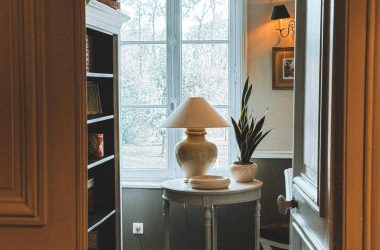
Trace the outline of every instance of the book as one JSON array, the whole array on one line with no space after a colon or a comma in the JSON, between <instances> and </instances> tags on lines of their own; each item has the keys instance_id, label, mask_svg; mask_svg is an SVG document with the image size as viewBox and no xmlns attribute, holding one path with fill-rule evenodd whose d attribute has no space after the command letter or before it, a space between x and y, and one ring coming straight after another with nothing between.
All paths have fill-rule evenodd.
<instances>
[{"instance_id":1,"label":"book","mask_svg":"<svg viewBox=\"0 0 380 250\"><path fill-rule=\"evenodd\" d=\"M112 0L96 0L112 8L117 10L120 9L120 3L116 1Z\"/></svg>"},{"instance_id":2,"label":"book","mask_svg":"<svg viewBox=\"0 0 380 250\"><path fill-rule=\"evenodd\" d=\"M88 250L97 250L99 249L98 244L98 231L92 231L88 233Z\"/></svg>"},{"instance_id":3,"label":"book","mask_svg":"<svg viewBox=\"0 0 380 250\"><path fill-rule=\"evenodd\" d=\"M86 71L89 72L93 71L93 65L94 67L93 58L93 37L86 35Z\"/></svg>"},{"instance_id":4,"label":"book","mask_svg":"<svg viewBox=\"0 0 380 250\"><path fill-rule=\"evenodd\" d=\"M88 135L88 153L98 158L100 158L104 157L104 134L100 133L92 133Z\"/></svg>"},{"instance_id":5,"label":"book","mask_svg":"<svg viewBox=\"0 0 380 250\"><path fill-rule=\"evenodd\" d=\"M92 178L87 181L88 195L88 213L90 214L94 212L95 208L95 204L94 189L94 178Z\"/></svg>"}]
</instances>

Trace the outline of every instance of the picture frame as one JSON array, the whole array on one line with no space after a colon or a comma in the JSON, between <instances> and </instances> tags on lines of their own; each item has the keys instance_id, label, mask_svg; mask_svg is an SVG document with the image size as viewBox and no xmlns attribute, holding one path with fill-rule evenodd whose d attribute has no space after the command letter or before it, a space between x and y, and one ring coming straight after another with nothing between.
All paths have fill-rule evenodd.
<instances>
[{"instance_id":1,"label":"picture frame","mask_svg":"<svg viewBox=\"0 0 380 250\"><path fill-rule=\"evenodd\" d=\"M294 47L273 47L272 50L272 89L277 90L292 90L294 85L294 76L295 72L294 68L295 64L294 57Z\"/></svg>"},{"instance_id":2,"label":"picture frame","mask_svg":"<svg viewBox=\"0 0 380 250\"><path fill-rule=\"evenodd\" d=\"M102 114L102 110L100 96L99 91L98 84L94 82L88 82L87 85L87 114L90 115L98 115Z\"/></svg>"}]
</instances>

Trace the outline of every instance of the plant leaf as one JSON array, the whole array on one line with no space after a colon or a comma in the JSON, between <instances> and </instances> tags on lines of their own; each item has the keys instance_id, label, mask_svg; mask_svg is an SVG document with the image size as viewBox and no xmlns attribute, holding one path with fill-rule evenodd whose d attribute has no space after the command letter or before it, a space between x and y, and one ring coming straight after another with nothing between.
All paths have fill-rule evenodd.
<instances>
[{"instance_id":1,"label":"plant leaf","mask_svg":"<svg viewBox=\"0 0 380 250\"><path fill-rule=\"evenodd\" d=\"M242 141L241 130L233 118L231 116L232 123L234 128L235 136L240 152L241 150Z\"/></svg>"},{"instance_id":2,"label":"plant leaf","mask_svg":"<svg viewBox=\"0 0 380 250\"><path fill-rule=\"evenodd\" d=\"M248 89L248 90L245 97L244 96L245 100L244 103L245 107L248 107L249 102L248 104L248 102L251 96L252 88L252 84Z\"/></svg>"},{"instance_id":3,"label":"plant leaf","mask_svg":"<svg viewBox=\"0 0 380 250\"><path fill-rule=\"evenodd\" d=\"M246 93L248 89L249 78L248 76L245 82L242 94L241 106L242 105L241 109L243 109L244 106L245 108L245 101L244 103Z\"/></svg>"},{"instance_id":4,"label":"plant leaf","mask_svg":"<svg viewBox=\"0 0 380 250\"><path fill-rule=\"evenodd\" d=\"M255 135L259 133L259 130L260 132L262 128L265 121L265 114L257 123L254 129L253 134Z\"/></svg>"}]
</instances>

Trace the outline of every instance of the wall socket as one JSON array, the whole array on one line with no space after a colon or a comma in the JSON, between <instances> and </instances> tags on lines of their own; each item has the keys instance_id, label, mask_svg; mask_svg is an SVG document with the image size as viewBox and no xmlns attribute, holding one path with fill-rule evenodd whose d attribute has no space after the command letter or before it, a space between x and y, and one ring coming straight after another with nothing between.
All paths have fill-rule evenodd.
<instances>
[{"instance_id":1,"label":"wall socket","mask_svg":"<svg viewBox=\"0 0 380 250\"><path fill-rule=\"evenodd\" d=\"M143 223L135 223L137 222L133 223L133 234L143 234Z\"/></svg>"}]
</instances>

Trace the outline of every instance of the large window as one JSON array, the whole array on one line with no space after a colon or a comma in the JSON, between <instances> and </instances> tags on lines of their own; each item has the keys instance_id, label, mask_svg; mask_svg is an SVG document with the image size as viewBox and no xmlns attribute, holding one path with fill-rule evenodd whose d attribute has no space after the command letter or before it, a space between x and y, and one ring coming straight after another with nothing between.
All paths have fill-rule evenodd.
<instances>
[{"instance_id":1,"label":"large window","mask_svg":"<svg viewBox=\"0 0 380 250\"><path fill-rule=\"evenodd\" d=\"M242 10L240 0L121 0L122 11L132 18L122 26L121 35L120 122L120 144L122 177L138 177L163 178L181 176L180 170L177 166L174 153L175 144L184 138L184 132L179 129L163 129L159 126L183 100L191 96L204 96L228 122L230 115L235 115L237 109L235 101L240 91L241 65ZM218 145L218 158L214 168L215 171L227 170L234 148L230 146L231 130L225 129L207 129L207 138Z\"/></svg>"}]
</instances>

